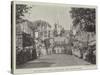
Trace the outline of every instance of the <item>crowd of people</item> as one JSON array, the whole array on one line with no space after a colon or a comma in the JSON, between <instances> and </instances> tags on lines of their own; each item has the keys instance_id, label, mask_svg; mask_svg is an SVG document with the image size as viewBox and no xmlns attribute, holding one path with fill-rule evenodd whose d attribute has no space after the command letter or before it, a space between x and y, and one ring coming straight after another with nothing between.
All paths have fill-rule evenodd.
<instances>
[{"instance_id":1,"label":"crowd of people","mask_svg":"<svg viewBox=\"0 0 100 75\"><path fill-rule=\"evenodd\" d=\"M28 61L36 59L42 56L54 54L67 54L74 55L91 63L94 64L96 63L96 53L95 46L96 48L95 44L90 45L87 47L80 46L80 45L79 41L76 45L74 42L76 41L73 41L71 45L70 41L66 43L65 40L59 42L59 39L58 41L54 41L56 40L52 38L52 39L49 38L44 40L39 39L35 39L34 42L35 43L31 46L29 46L21 48L17 47L16 49L17 49L16 55L17 53L16 58L16 63L18 64L22 64Z\"/></svg>"}]
</instances>

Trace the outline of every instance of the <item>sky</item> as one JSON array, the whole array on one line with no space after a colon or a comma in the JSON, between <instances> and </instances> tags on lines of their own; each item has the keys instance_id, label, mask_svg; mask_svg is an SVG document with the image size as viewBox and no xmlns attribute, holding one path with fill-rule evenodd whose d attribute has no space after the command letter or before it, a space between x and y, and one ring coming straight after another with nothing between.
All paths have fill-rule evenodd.
<instances>
[{"instance_id":1,"label":"sky","mask_svg":"<svg viewBox=\"0 0 100 75\"><path fill-rule=\"evenodd\" d=\"M54 24L56 23L62 26L64 29L69 30L70 30L70 26L72 25L72 21L69 11L70 13L71 8L70 10L70 7L61 6L57 6L51 5L53 6L49 5L32 5L32 7L29 11L29 13L26 13L24 17L25 19L29 19L28 20L33 22L37 20L42 20L46 21L50 24L52 28L54 28Z\"/></svg>"}]
</instances>

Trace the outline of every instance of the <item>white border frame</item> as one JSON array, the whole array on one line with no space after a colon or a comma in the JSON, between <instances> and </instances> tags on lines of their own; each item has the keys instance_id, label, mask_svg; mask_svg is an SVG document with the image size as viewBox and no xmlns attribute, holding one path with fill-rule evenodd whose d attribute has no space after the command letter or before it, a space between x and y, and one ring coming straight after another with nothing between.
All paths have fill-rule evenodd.
<instances>
[{"instance_id":1,"label":"white border frame","mask_svg":"<svg viewBox=\"0 0 100 75\"><path fill-rule=\"evenodd\" d=\"M13 9L12 7L13 11L12 10L13 14L13 27L12 25L13 29L12 31L13 31L12 37L13 41L12 40L13 44L12 47L13 45L12 50L13 50L12 57L13 55L12 63L14 63L10 65L12 65L12 70L13 72L11 73L16 74L20 74L35 73L50 72L62 71L66 71L79 70L95 69L97 69L97 63L98 65L97 60L97 55L98 57L97 52L97 30L98 32L97 27L97 6L85 5L75 5L77 4L73 5L74 4L70 5L72 4L66 4L54 3L40 2L26 1L13 1ZM16 6L15 5L17 4L25 4L40 5L51 5L58 6L62 6L66 7L64 6L71 7L77 7L78 8L82 7L87 8L95 8L96 10L96 65L88 65L74 66L60 67L56 67L42 68L32 68L28 69L30 68L26 69L16 69L16 9L15 11Z\"/></svg>"}]
</instances>

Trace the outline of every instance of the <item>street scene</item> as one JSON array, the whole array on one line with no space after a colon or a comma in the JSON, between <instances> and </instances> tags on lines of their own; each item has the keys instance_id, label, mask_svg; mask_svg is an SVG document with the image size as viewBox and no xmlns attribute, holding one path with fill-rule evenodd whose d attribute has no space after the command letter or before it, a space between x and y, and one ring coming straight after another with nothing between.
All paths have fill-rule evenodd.
<instances>
[{"instance_id":1,"label":"street scene","mask_svg":"<svg viewBox=\"0 0 100 75\"><path fill-rule=\"evenodd\" d=\"M16 67L17 69L34 68L56 67L74 66L89 65L95 65L96 63L96 23L95 21L96 17L96 13L95 8L79 8L75 7L59 6L41 5L36 5L20 4L16 4Z\"/></svg>"},{"instance_id":2,"label":"street scene","mask_svg":"<svg viewBox=\"0 0 100 75\"><path fill-rule=\"evenodd\" d=\"M63 67L70 66L74 66L78 65L76 66L85 65L90 65L90 63L76 57L72 55L58 54L51 54L53 55L44 56L32 61L30 61L22 65L16 67L19 69L28 68L36 68L45 67L43 68L48 67Z\"/></svg>"}]
</instances>

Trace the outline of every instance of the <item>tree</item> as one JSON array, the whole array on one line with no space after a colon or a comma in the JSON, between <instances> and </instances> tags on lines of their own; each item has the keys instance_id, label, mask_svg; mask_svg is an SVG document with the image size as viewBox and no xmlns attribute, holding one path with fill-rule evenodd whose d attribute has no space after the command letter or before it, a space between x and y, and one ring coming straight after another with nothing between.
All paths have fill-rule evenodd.
<instances>
[{"instance_id":1,"label":"tree","mask_svg":"<svg viewBox=\"0 0 100 75\"><path fill-rule=\"evenodd\" d=\"M95 8L72 8L70 12L71 14L71 16L73 20L73 26L76 30L77 31L75 35L76 38L74 39L82 43L82 47L78 44L76 45L79 45L80 49L81 56L83 59L83 53L87 50L89 51L89 54L91 50L93 53L92 49L90 50L87 48L89 48L89 45L87 44L92 43L88 40L92 39L90 40L94 40L89 37L92 35L93 32L95 35L96 30L95 32L96 20L96 13ZM85 38L84 37L85 41L84 42L83 38L84 36L88 36ZM88 49L84 49L85 48L86 48ZM89 59L91 59L90 57ZM92 53L91 54L92 56Z\"/></svg>"},{"instance_id":2,"label":"tree","mask_svg":"<svg viewBox=\"0 0 100 75\"><path fill-rule=\"evenodd\" d=\"M28 10L33 7L30 7L25 4L16 4L16 23L19 23L23 21L22 16L24 16L25 13L28 13Z\"/></svg>"},{"instance_id":3,"label":"tree","mask_svg":"<svg viewBox=\"0 0 100 75\"><path fill-rule=\"evenodd\" d=\"M63 36L64 32L65 34L65 29L63 28L62 27L60 34L60 36Z\"/></svg>"},{"instance_id":4,"label":"tree","mask_svg":"<svg viewBox=\"0 0 100 75\"><path fill-rule=\"evenodd\" d=\"M73 26L75 26L80 25L80 29L84 31L91 32L95 32L95 22L96 24L95 20L96 16L95 12L95 8L72 8L70 12L71 14L71 16L73 20Z\"/></svg>"},{"instance_id":5,"label":"tree","mask_svg":"<svg viewBox=\"0 0 100 75\"><path fill-rule=\"evenodd\" d=\"M57 24L55 22L54 26L55 26L53 34L56 38L58 35L57 28Z\"/></svg>"},{"instance_id":6,"label":"tree","mask_svg":"<svg viewBox=\"0 0 100 75\"><path fill-rule=\"evenodd\" d=\"M50 46L50 40L49 39L45 39L44 42L46 49L48 55L49 53L48 54L48 49Z\"/></svg>"}]
</instances>

